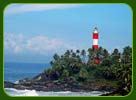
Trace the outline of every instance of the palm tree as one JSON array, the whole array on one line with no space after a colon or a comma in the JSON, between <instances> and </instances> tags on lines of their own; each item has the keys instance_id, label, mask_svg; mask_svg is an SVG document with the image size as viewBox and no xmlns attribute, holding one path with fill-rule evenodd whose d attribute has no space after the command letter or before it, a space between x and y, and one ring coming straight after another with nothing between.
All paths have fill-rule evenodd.
<instances>
[{"instance_id":1,"label":"palm tree","mask_svg":"<svg viewBox=\"0 0 136 100\"><path fill-rule=\"evenodd\" d=\"M107 66L110 67L112 64L112 60L110 56L106 57L105 56L102 60L101 66L105 66L103 67Z\"/></svg>"},{"instance_id":2,"label":"palm tree","mask_svg":"<svg viewBox=\"0 0 136 100\"><path fill-rule=\"evenodd\" d=\"M124 48L123 51L122 56L123 54L123 62L125 63L129 63L127 62L131 63L132 61L132 48L129 46L128 46Z\"/></svg>"},{"instance_id":3,"label":"palm tree","mask_svg":"<svg viewBox=\"0 0 136 100\"><path fill-rule=\"evenodd\" d=\"M82 61L85 62L86 52L84 49L81 51L81 56L83 57Z\"/></svg>"},{"instance_id":4,"label":"palm tree","mask_svg":"<svg viewBox=\"0 0 136 100\"><path fill-rule=\"evenodd\" d=\"M76 52L78 55L80 52L80 50L77 49Z\"/></svg>"},{"instance_id":5,"label":"palm tree","mask_svg":"<svg viewBox=\"0 0 136 100\"><path fill-rule=\"evenodd\" d=\"M111 56L112 58L112 63L114 64L118 64L119 62L120 56L121 58L121 52L120 54L117 48L115 49L114 50Z\"/></svg>"},{"instance_id":6,"label":"palm tree","mask_svg":"<svg viewBox=\"0 0 136 100\"><path fill-rule=\"evenodd\" d=\"M103 51L103 57L106 58L110 55L109 54L107 50L105 48Z\"/></svg>"},{"instance_id":7,"label":"palm tree","mask_svg":"<svg viewBox=\"0 0 136 100\"><path fill-rule=\"evenodd\" d=\"M53 57L55 61L56 59L56 61L59 60L60 57L59 56L56 52Z\"/></svg>"},{"instance_id":8,"label":"palm tree","mask_svg":"<svg viewBox=\"0 0 136 100\"><path fill-rule=\"evenodd\" d=\"M79 73L79 80L83 81L87 79L89 76L88 72L85 68L81 68L81 69Z\"/></svg>"},{"instance_id":9,"label":"palm tree","mask_svg":"<svg viewBox=\"0 0 136 100\"><path fill-rule=\"evenodd\" d=\"M72 54L72 57L76 57L76 53L74 51Z\"/></svg>"},{"instance_id":10,"label":"palm tree","mask_svg":"<svg viewBox=\"0 0 136 100\"><path fill-rule=\"evenodd\" d=\"M70 51L68 50L64 53L65 57L70 57Z\"/></svg>"},{"instance_id":11,"label":"palm tree","mask_svg":"<svg viewBox=\"0 0 136 100\"><path fill-rule=\"evenodd\" d=\"M70 51L71 55L73 52L72 48Z\"/></svg>"},{"instance_id":12,"label":"palm tree","mask_svg":"<svg viewBox=\"0 0 136 100\"><path fill-rule=\"evenodd\" d=\"M122 56L123 64L122 62L118 68L118 72L117 77L120 81L121 79L121 84L123 85L121 85L123 90L126 89L124 90L128 92L129 91L130 91L132 83L132 48L128 46L126 47L125 47L123 51Z\"/></svg>"},{"instance_id":13,"label":"palm tree","mask_svg":"<svg viewBox=\"0 0 136 100\"><path fill-rule=\"evenodd\" d=\"M53 66L53 61L50 61L51 66Z\"/></svg>"},{"instance_id":14,"label":"palm tree","mask_svg":"<svg viewBox=\"0 0 136 100\"><path fill-rule=\"evenodd\" d=\"M120 80L120 84L122 84L120 86L123 91L129 92L131 90L132 82L132 70L131 66L133 65L130 64L124 64L121 66L120 67L118 70L117 74L116 74L118 79Z\"/></svg>"},{"instance_id":15,"label":"palm tree","mask_svg":"<svg viewBox=\"0 0 136 100\"><path fill-rule=\"evenodd\" d=\"M112 67L107 67L103 70L103 74L106 79L111 79L109 80L114 79L116 78L116 68Z\"/></svg>"},{"instance_id":16,"label":"palm tree","mask_svg":"<svg viewBox=\"0 0 136 100\"><path fill-rule=\"evenodd\" d=\"M88 51L88 55L89 59L88 62L90 62L90 60L94 58L94 50L91 48L89 48Z\"/></svg>"}]
</instances>

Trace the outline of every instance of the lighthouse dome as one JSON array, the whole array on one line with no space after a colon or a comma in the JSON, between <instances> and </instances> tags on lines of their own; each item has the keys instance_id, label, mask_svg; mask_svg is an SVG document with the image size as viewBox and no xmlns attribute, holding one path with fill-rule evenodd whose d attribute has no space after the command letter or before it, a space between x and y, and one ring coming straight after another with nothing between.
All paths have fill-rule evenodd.
<instances>
[{"instance_id":1,"label":"lighthouse dome","mask_svg":"<svg viewBox=\"0 0 136 100\"><path fill-rule=\"evenodd\" d=\"M97 27L95 27L93 33L98 33L98 31Z\"/></svg>"}]
</instances>

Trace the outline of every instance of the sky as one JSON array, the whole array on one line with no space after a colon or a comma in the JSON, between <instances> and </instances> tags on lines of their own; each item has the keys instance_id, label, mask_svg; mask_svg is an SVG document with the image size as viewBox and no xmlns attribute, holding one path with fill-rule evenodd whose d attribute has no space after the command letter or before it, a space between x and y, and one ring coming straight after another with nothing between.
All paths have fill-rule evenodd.
<instances>
[{"instance_id":1,"label":"sky","mask_svg":"<svg viewBox=\"0 0 136 100\"><path fill-rule=\"evenodd\" d=\"M6 7L4 13L4 58L5 62L14 62L47 63L51 60L54 53L63 54L67 49L71 49L75 50L77 49L81 50L83 49L87 50L88 48L92 47L92 35L94 27L97 27L99 32L99 40L98 44L104 48L111 52L117 47L121 52L125 46L132 46L132 13L131 9L128 5L124 4L11 4Z\"/></svg>"}]
</instances>

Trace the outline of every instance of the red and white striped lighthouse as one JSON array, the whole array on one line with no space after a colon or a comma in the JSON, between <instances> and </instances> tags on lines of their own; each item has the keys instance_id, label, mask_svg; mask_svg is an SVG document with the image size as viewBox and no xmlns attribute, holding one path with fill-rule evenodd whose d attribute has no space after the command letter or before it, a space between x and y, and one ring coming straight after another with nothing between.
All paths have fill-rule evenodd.
<instances>
[{"instance_id":1,"label":"red and white striped lighthouse","mask_svg":"<svg viewBox=\"0 0 136 100\"><path fill-rule=\"evenodd\" d=\"M92 47L94 50L98 49L98 40L99 36L97 27L95 27L93 33L93 43Z\"/></svg>"}]
</instances>

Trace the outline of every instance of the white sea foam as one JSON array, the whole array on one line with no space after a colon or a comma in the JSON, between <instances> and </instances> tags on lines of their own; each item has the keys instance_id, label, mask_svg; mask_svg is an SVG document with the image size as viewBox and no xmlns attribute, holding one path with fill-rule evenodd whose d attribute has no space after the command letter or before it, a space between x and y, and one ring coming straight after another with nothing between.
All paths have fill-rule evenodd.
<instances>
[{"instance_id":1,"label":"white sea foam","mask_svg":"<svg viewBox=\"0 0 136 100\"><path fill-rule=\"evenodd\" d=\"M107 92L96 91L86 92L75 92L67 91L53 92L54 91L46 92L41 91L29 90L19 90L11 88L5 88L7 94L13 96L98 96L102 94L109 93Z\"/></svg>"},{"instance_id":2,"label":"white sea foam","mask_svg":"<svg viewBox=\"0 0 136 100\"><path fill-rule=\"evenodd\" d=\"M38 95L35 90L19 90L12 88L7 88L5 89L7 94L13 96L38 96Z\"/></svg>"},{"instance_id":3,"label":"white sea foam","mask_svg":"<svg viewBox=\"0 0 136 100\"><path fill-rule=\"evenodd\" d=\"M13 82L16 84L17 84L20 82L18 81Z\"/></svg>"}]
</instances>

